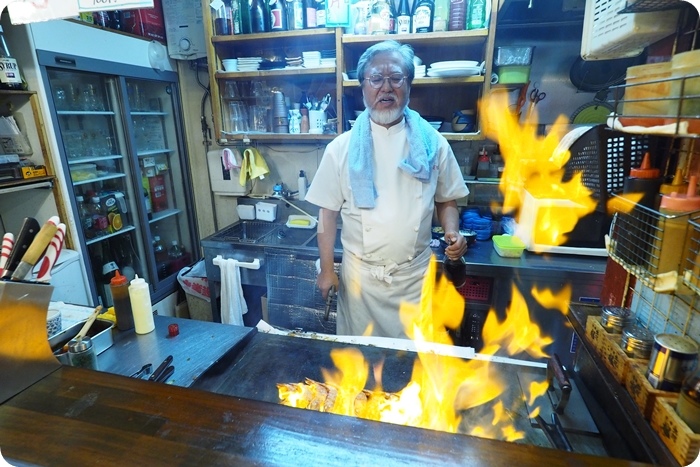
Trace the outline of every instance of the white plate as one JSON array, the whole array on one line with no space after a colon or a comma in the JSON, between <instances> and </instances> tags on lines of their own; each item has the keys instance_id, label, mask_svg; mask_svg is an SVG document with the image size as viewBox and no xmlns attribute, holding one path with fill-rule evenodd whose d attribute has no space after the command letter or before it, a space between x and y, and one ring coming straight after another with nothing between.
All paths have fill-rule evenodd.
<instances>
[{"instance_id":1,"label":"white plate","mask_svg":"<svg viewBox=\"0 0 700 467\"><path fill-rule=\"evenodd\" d=\"M482 72L480 67L471 67L469 68L451 68L437 69L435 70L431 69L427 71L427 76L432 77L462 77L478 75Z\"/></svg>"},{"instance_id":2,"label":"white plate","mask_svg":"<svg viewBox=\"0 0 700 467\"><path fill-rule=\"evenodd\" d=\"M430 67L432 69L459 68L464 68L479 67L479 61L470 61L462 60L460 61L450 61L436 62L431 64Z\"/></svg>"}]
</instances>

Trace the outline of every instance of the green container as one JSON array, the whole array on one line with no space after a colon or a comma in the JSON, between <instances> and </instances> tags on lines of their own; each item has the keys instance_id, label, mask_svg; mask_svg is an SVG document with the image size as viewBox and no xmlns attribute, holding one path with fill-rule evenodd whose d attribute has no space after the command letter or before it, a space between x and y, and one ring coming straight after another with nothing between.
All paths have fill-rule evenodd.
<instances>
[{"instance_id":1,"label":"green container","mask_svg":"<svg viewBox=\"0 0 700 467\"><path fill-rule=\"evenodd\" d=\"M502 66L498 68L498 84L523 84L528 82L529 80L531 65L518 65L516 66Z\"/></svg>"}]
</instances>

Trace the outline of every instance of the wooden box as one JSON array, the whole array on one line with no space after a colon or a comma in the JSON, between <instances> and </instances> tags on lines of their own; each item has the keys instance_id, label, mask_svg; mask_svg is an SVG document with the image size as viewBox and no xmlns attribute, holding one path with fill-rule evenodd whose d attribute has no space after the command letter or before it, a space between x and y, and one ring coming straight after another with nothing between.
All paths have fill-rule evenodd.
<instances>
[{"instance_id":1,"label":"wooden box","mask_svg":"<svg viewBox=\"0 0 700 467\"><path fill-rule=\"evenodd\" d=\"M700 452L700 435L692 431L676 412L675 408L677 401L677 394L675 398L660 397L656 398L651 419L651 425L654 430L659 436L678 462L682 465L688 465L697 459Z\"/></svg>"},{"instance_id":2,"label":"wooden box","mask_svg":"<svg viewBox=\"0 0 700 467\"><path fill-rule=\"evenodd\" d=\"M633 363L646 364L644 360L630 358L621 347L621 335L607 332L601 323L601 318L598 316L590 316L587 318L586 331L586 335L598 352L605 365L619 383L624 385L628 373L631 369Z\"/></svg>"},{"instance_id":3,"label":"wooden box","mask_svg":"<svg viewBox=\"0 0 700 467\"><path fill-rule=\"evenodd\" d=\"M677 398L678 394L673 392L658 390L652 387L646 377L647 364L634 362L631 366L630 370L627 374L624 386L627 390L640 410L646 420L651 420L655 402L659 397L673 398Z\"/></svg>"}]
</instances>

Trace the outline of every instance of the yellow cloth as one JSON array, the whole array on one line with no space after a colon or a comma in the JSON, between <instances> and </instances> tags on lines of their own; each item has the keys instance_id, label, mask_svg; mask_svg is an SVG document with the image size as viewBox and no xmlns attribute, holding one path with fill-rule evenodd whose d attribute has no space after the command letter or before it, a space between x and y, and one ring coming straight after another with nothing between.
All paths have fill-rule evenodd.
<instances>
[{"instance_id":1,"label":"yellow cloth","mask_svg":"<svg viewBox=\"0 0 700 467\"><path fill-rule=\"evenodd\" d=\"M244 151L239 178L239 182L243 187L248 180L258 178L263 179L265 175L270 172L267 163L259 152L254 148L249 148Z\"/></svg>"}]
</instances>

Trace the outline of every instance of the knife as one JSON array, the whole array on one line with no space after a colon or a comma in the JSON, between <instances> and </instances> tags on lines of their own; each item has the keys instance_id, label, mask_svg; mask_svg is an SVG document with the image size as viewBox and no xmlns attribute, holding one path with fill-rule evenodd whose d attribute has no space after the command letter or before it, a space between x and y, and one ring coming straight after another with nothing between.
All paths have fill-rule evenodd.
<instances>
[{"instance_id":1,"label":"knife","mask_svg":"<svg viewBox=\"0 0 700 467\"><path fill-rule=\"evenodd\" d=\"M5 267L3 271L2 278L10 278L15 269L20 262L23 255L30 245L40 229L39 223L33 217L27 217L24 220L20 231L15 239L15 244L7 260Z\"/></svg>"},{"instance_id":2,"label":"knife","mask_svg":"<svg viewBox=\"0 0 700 467\"><path fill-rule=\"evenodd\" d=\"M175 368L173 365L169 365L154 381L157 382L165 382L171 377L174 372Z\"/></svg>"},{"instance_id":3,"label":"knife","mask_svg":"<svg viewBox=\"0 0 700 467\"><path fill-rule=\"evenodd\" d=\"M59 216L52 216L41 228L34 238L31 244L22 257L21 261L12 274L11 279L16 281L25 279L46 249L57 231L57 226L60 222Z\"/></svg>"},{"instance_id":4,"label":"knife","mask_svg":"<svg viewBox=\"0 0 700 467\"><path fill-rule=\"evenodd\" d=\"M166 369L169 366L173 359L173 355L168 355L165 359L157 368L149 378L149 381L154 381L158 380L161 375Z\"/></svg>"},{"instance_id":5,"label":"knife","mask_svg":"<svg viewBox=\"0 0 700 467\"><path fill-rule=\"evenodd\" d=\"M51 271L61 253L64 241L66 228L65 223L59 223L57 229L57 230L49 245L45 254L41 260L39 271L37 275L37 282L49 282L51 278Z\"/></svg>"},{"instance_id":6,"label":"knife","mask_svg":"<svg viewBox=\"0 0 700 467\"><path fill-rule=\"evenodd\" d=\"M2 247L0 255L0 274L1 276L4 269L11 251L14 245L14 234L7 232L3 237L2 243Z\"/></svg>"}]
</instances>

